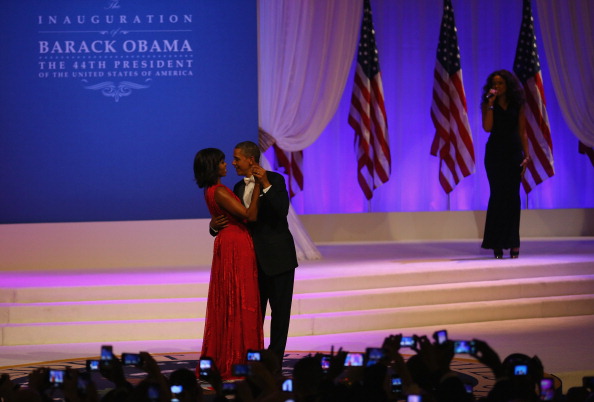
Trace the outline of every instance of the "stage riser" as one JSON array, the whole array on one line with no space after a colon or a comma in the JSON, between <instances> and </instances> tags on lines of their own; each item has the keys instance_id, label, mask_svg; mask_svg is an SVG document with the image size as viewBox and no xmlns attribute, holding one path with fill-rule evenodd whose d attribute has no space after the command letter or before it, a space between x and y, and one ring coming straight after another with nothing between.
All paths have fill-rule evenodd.
<instances>
[{"instance_id":1,"label":"stage riser","mask_svg":"<svg viewBox=\"0 0 594 402\"><path fill-rule=\"evenodd\" d=\"M585 275L577 277L534 278L441 285L412 286L393 288L302 294L296 294L291 314L296 315L380 309L397 307L418 306L541 297L589 294L594 288L594 275ZM117 320L121 321L171 319L204 318L206 310L206 298L178 298L135 300L107 300L100 302L12 303L0 307L0 323L13 324L32 323L106 321ZM176 295L174 287L168 295Z\"/></svg>"},{"instance_id":2,"label":"stage riser","mask_svg":"<svg viewBox=\"0 0 594 402\"><path fill-rule=\"evenodd\" d=\"M518 259L496 260L482 252L473 253L467 242L410 244L402 243L328 246L324 248L325 258L317 261L307 261L297 270L290 336L324 335L379 330L393 330L429 326L446 328L454 324L555 317L594 315L594 261L592 240L528 242L526 248L533 253ZM0 278L0 345L16 345L147 340L198 339L202 338L210 272L209 266L179 268L159 267L105 272L99 269L93 272L7 273Z\"/></svg>"},{"instance_id":3,"label":"stage riser","mask_svg":"<svg viewBox=\"0 0 594 402\"><path fill-rule=\"evenodd\" d=\"M502 260L497 265L486 268L469 266L463 269L425 270L402 271L403 264L384 265L388 274L366 275L363 268L358 276L325 277L300 279L300 273L298 268L295 285L295 294L319 293L371 289L381 289L398 287L494 281L517 279L591 275L593 271L591 261L555 264L545 263L537 265L517 265L514 260ZM208 293L208 275L204 282L175 283L112 285L59 286L8 288L0 288L0 303L39 303L93 301L167 299L176 298L205 298ZM142 279L142 272L137 275Z\"/></svg>"},{"instance_id":4,"label":"stage riser","mask_svg":"<svg viewBox=\"0 0 594 402\"><path fill-rule=\"evenodd\" d=\"M290 336L302 336L365 331L439 325L446 327L451 324L519 319L589 315L594 315L594 295L583 295L479 302L459 303L443 305L407 307L384 309L351 311L339 313L331 313L296 315L292 317L290 332ZM83 322L79 323L17 324L6 325L2 329L1 345L13 345L94 342L109 342L151 339L156 340L185 339L199 338L203 335L204 318L194 319ZM269 336L267 327L264 335Z\"/></svg>"}]
</instances>

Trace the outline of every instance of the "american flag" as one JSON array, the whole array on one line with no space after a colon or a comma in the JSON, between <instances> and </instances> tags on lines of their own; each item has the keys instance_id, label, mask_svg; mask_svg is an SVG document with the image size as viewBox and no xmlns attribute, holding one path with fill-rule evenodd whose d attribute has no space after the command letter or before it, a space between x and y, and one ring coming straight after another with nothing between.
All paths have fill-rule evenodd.
<instances>
[{"instance_id":1,"label":"american flag","mask_svg":"<svg viewBox=\"0 0 594 402\"><path fill-rule=\"evenodd\" d=\"M303 157L303 151L290 152L284 151L275 143L273 146L277 162L278 165L283 168L288 177L288 185L289 197L292 198L299 192L303 190L303 175L302 171Z\"/></svg>"},{"instance_id":2,"label":"american flag","mask_svg":"<svg viewBox=\"0 0 594 402\"><path fill-rule=\"evenodd\" d=\"M524 0L522 23L514 63L514 71L524 86L527 102L525 109L526 121L526 128L529 146L529 151L531 158L527 165L527 169L522 181L524 188L527 194L537 185L554 174L552 143L540 66L535 34L530 0Z\"/></svg>"},{"instance_id":3,"label":"american flag","mask_svg":"<svg viewBox=\"0 0 594 402\"><path fill-rule=\"evenodd\" d=\"M370 1L365 0L363 18L360 34L355 78L348 121L350 126L355 130L355 141L357 148L358 174L358 182L365 196L369 200L373 197L373 190L389 180L391 169L391 159L387 128L387 119L384 103L383 88L374 31Z\"/></svg>"},{"instance_id":4,"label":"american flag","mask_svg":"<svg viewBox=\"0 0 594 402\"><path fill-rule=\"evenodd\" d=\"M440 157L439 181L445 192L449 194L463 177L470 176L475 170L475 158L473 141L468 120L466 98L464 89L457 35L453 8L450 0L445 0L434 72L433 96L431 108L431 117L436 130L431 149L431 155Z\"/></svg>"}]
</instances>

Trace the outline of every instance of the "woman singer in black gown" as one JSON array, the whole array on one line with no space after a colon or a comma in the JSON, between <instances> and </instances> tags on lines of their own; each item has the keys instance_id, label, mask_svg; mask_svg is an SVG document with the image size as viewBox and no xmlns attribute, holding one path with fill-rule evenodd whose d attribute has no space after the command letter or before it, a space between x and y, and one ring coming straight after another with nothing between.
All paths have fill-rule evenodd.
<instances>
[{"instance_id":1,"label":"woman singer in black gown","mask_svg":"<svg viewBox=\"0 0 594 402\"><path fill-rule=\"evenodd\" d=\"M508 70L499 70L490 74L483 89L481 108L482 112L482 122L484 130L490 133L485 152L485 166L489 183L490 193L482 248L493 249L495 258L503 258L503 249L510 249L510 258L518 258L520 244L519 231L521 202L519 193L521 180L530 158L525 128L526 124L524 109L525 98L522 86L516 77Z\"/></svg>"}]
</instances>

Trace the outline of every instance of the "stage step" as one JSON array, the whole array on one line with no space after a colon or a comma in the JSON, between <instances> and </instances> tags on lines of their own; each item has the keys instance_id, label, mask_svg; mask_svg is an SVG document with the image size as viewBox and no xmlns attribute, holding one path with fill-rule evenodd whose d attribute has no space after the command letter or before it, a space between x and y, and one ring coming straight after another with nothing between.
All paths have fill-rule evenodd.
<instances>
[{"instance_id":1,"label":"stage step","mask_svg":"<svg viewBox=\"0 0 594 402\"><path fill-rule=\"evenodd\" d=\"M429 306L439 304L446 304L526 298L589 294L594 288L594 275L583 275L548 278L531 278L446 284L391 287L382 289L348 290L295 294L292 309L292 315L297 315L383 309L395 307ZM206 310L206 298L191 298L177 297L164 299L108 300L94 301L30 303L6 303L0 306L0 311L6 311L10 323L16 324L33 323L144 320L168 319L204 318ZM169 294L176 294L173 288Z\"/></svg>"},{"instance_id":2,"label":"stage step","mask_svg":"<svg viewBox=\"0 0 594 402\"><path fill-rule=\"evenodd\" d=\"M301 336L437 325L530 318L588 315L594 315L594 268L592 262L527 265L508 259L500 264L468 261L444 267L440 261L396 263L388 261L370 273L363 269L338 269L312 270L307 266L299 269L296 282L290 336ZM171 283L150 283L139 273L136 281L118 280L117 276L98 276L93 280L81 280L79 285L69 277L67 286L58 286L60 279L54 277L47 287L5 287L0 290L1 345L9 345L146 340L193 339L202 337L209 275L204 270L188 281L186 271L184 284L173 270L163 277Z\"/></svg>"}]
</instances>

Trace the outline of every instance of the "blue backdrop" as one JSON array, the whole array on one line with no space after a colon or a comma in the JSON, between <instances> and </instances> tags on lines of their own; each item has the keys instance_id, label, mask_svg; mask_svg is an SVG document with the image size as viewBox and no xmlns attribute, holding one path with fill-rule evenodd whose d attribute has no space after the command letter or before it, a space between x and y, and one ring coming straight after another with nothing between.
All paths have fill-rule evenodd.
<instances>
[{"instance_id":1,"label":"blue backdrop","mask_svg":"<svg viewBox=\"0 0 594 402\"><path fill-rule=\"evenodd\" d=\"M202 147L219 147L229 156L234 144L241 140L257 140L257 13L255 1L110 0L8 1L0 11L0 34L3 40L0 56L0 223L57 222L194 218L208 216L201 192L193 182L192 162L195 152ZM238 179L232 172L225 184L231 184Z\"/></svg>"}]
</instances>

